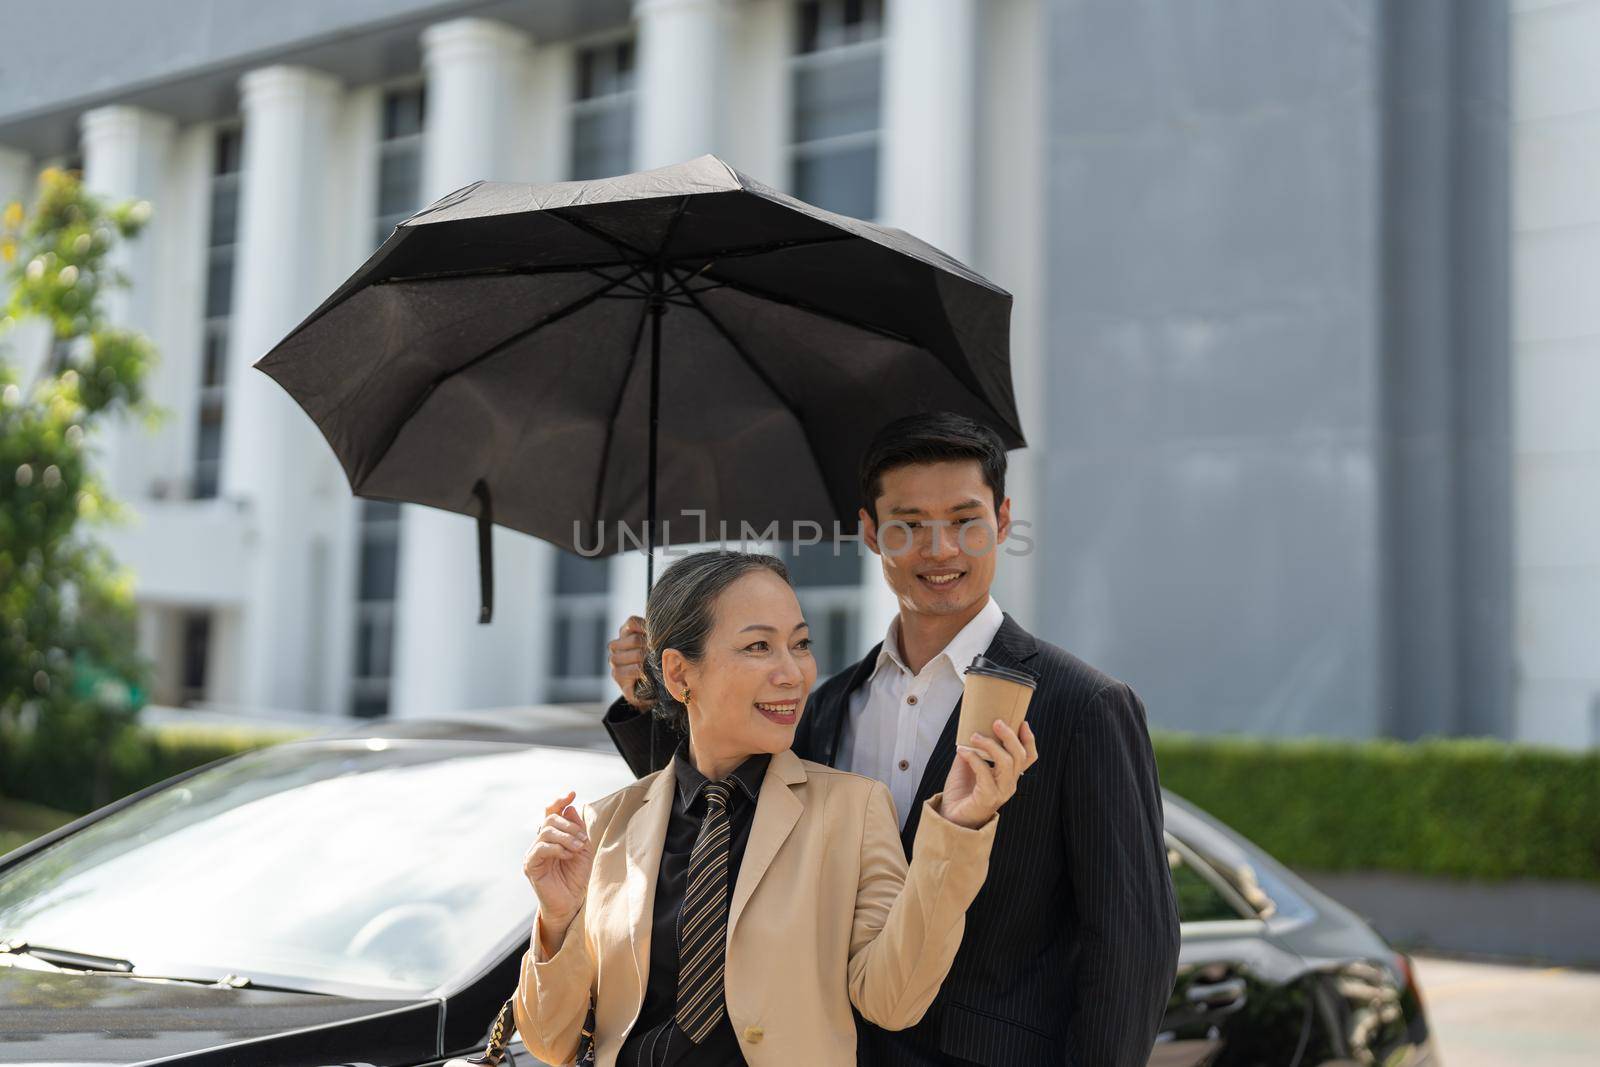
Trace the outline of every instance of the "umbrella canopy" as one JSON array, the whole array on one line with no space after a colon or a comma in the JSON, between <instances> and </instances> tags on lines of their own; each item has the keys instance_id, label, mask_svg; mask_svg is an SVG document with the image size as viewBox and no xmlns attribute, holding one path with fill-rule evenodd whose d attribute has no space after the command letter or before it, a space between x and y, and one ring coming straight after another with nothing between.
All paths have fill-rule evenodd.
<instances>
[{"instance_id":1,"label":"umbrella canopy","mask_svg":"<svg viewBox=\"0 0 1600 1067\"><path fill-rule=\"evenodd\" d=\"M745 177L715 157L612 179L532 185L480 182L452 193L403 222L360 269L257 364L301 405L332 446L356 495L421 504L479 517L482 547L490 520L587 555L607 555L642 543L679 544L803 522L855 530L858 459L877 428L902 414L939 409L961 412L995 428L1009 448L1023 445L1008 367L1010 294L908 233L817 209Z\"/></svg>"}]
</instances>

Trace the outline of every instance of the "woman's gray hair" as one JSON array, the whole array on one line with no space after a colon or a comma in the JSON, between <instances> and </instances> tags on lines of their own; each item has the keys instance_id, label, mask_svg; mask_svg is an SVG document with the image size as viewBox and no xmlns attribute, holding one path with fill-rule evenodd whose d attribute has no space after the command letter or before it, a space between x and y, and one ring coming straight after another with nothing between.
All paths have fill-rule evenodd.
<instances>
[{"instance_id":1,"label":"woman's gray hair","mask_svg":"<svg viewBox=\"0 0 1600 1067\"><path fill-rule=\"evenodd\" d=\"M719 594L744 575L764 569L793 584L786 566L775 556L763 553L714 550L695 553L675 561L662 573L648 596L646 610L646 651L643 678L635 683L634 695L651 707L652 712L684 736L688 734L688 710L665 685L662 668L662 653L672 648L693 662L700 660L715 622L714 604Z\"/></svg>"}]
</instances>

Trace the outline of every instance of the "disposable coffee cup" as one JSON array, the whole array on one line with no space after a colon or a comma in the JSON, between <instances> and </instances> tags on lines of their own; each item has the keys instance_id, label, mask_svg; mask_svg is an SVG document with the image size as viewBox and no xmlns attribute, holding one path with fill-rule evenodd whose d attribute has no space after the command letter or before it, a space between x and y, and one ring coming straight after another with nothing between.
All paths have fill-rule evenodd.
<instances>
[{"instance_id":1,"label":"disposable coffee cup","mask_svg":"<svg viewBox=\"0 0 1600 1067\"><path fill-rule=\"evenodd\" d=\"M966 744L975 732L993 739L993 722L997 719L1003 720L1014 731L1019 729L1025 718L1037 681L1032 675L997 663L979 654L966 669L957 743Z\"/></svg>"}]
</instances>

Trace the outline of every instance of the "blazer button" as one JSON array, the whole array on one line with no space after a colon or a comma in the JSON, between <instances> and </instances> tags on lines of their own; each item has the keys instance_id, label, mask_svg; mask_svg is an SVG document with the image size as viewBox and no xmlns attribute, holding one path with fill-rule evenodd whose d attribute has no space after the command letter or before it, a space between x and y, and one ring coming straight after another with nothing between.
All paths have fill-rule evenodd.
<instances>
[{"instance_id":1,"label":"blazer button","mask_svg":"<svg viewBox=\"0 0 1600 1067\"><path fill-rule=\"evenodd\" d=\"M759 1026L749 1026L744 1031L744 1037L750 1044L759 1044L762 1040L764 1036L764 1030Z\"/></svg>"}]
</instances>

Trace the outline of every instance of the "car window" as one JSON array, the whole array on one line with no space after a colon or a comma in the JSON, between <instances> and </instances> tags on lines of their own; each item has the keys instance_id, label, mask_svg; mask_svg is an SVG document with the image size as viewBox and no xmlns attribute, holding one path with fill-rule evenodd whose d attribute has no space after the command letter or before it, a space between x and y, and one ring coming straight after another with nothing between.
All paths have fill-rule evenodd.
<instances>
[{"instance_id":1,"label":"car window","mask_svg":"<svg viewBox=\"0 0 1600 1067\"><path fill-rule=\"evenodd\" d=\"M1234 830L1203 811L1170 794L1163 794L1169 838L1175 836L1198 860L1203 869L1215 874L1244 901L1250 905L1254 917L1297 924L1316 918L1316 910L1295 886L1298 879L1269 855Z\"/></svg>"},{"instance_id":2,"label":"car window","mask_svg":"<svg viewBox=\"0 0 1600 1067\"><path fill-rule=\"evenodd\" d=\"M1169 838L1168 857L1179 914L1180 922L1187 923L1236 920L1248 917L1248 913L1233 904L1216 883L1211 872L1202 870L1200 861L1185 849Z\"/></svg>"},{"instance_id":3,"label":"car window","mask_svg":"<svg viewBox=\"0 0 1600 1067\"><path fill-rule=\"evenodd\" d=\"M0 937L128 960L142 973L203 977L231 973L283 984L342 984L399 994L429 991L469 968L533 917L534 898L520 867L549 802L569 789L590 802L633 780L615 755L475 741L358 741L290 743L242 756L140 800L0 872Z\"/></svg>"}]
</instances>

